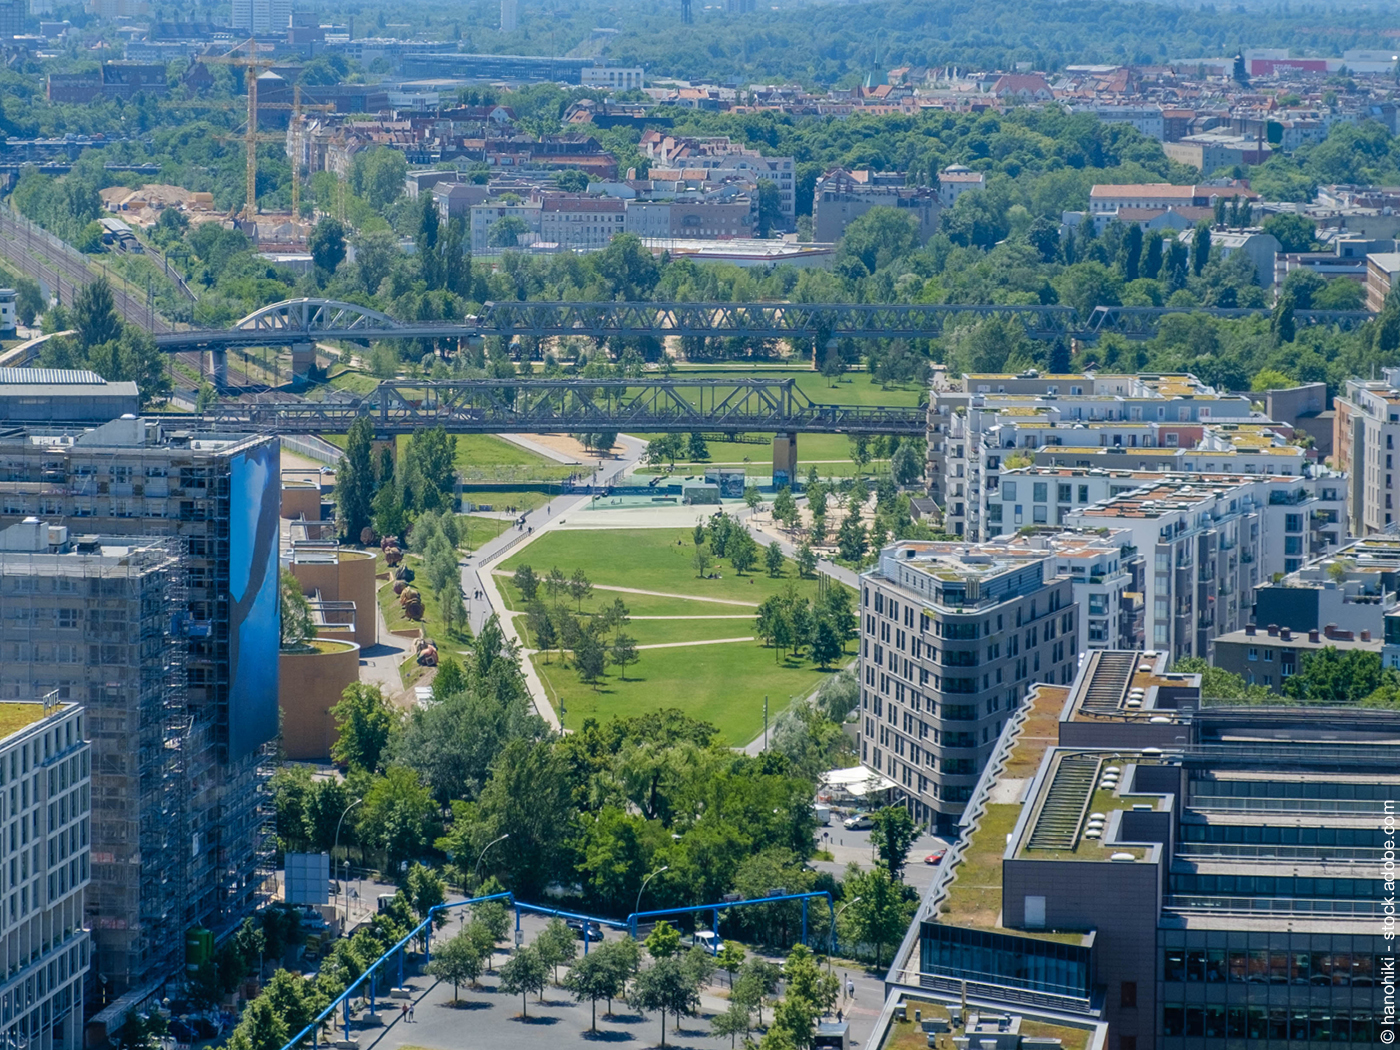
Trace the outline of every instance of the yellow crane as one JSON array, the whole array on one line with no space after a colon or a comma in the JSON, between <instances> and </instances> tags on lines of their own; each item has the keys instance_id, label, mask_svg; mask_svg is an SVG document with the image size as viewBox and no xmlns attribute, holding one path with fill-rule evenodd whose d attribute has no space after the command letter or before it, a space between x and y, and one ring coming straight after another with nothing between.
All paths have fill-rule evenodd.
<instances>
[{"instance_id":1,"label":"yellow crane","mask_svg":"<svg viewBox=\"0 0 1400 1050\"><path fill-rule=\"evenodd\" d=\"M244 218L252 222L257 214L256 199L256 144L261 141L286 141L284 136L258 133L257 126L259 109L291 109L293 123L299 124L304 111L331 111L335 107L330 104L303 104L301 100L301 85L294 85L294 99L292 103L267 103L259 107L257 96L259 74L274 64L271 58L257 56L255 40L250 39L224 55L201 58L202 62L239 66L245 69L247 100L247 122L244 136L246 156L246 190ZM300 164L298 158L292 158L292 213L294 222L299 216L300 192ZM175 107L223 106L223 103L175 103ZM248 48L250 57L242 57L235 54L240 48Z\"/></svg>"}]
</instances>

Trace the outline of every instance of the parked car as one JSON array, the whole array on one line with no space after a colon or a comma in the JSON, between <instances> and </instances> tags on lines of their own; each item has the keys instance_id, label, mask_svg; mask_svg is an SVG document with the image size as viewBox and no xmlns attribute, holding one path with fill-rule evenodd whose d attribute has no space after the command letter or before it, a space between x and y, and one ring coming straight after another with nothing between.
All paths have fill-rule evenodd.
<instances>
[{"instance_id":1,"label":"parked car","mask_svg":"<svg viewBox=\"0 0 1400 1050\"><path fill-rule=\"evenodd\" d=\"M846 819L843 825L846 830L860 830L872 828L872 821L869 813L860 813Z\"/></svg>"},{"instance_id":2,"label":"parked car","mask_svg":"<svg viewBox=\"0 0 1400 1050\"><path fill-rule=\"evenodd\" d=\"M924 858L924 863L931 866L935 866L940 865L947 853L947 849L940 849L928 855Z\"/></svg>"},{"instance_id":3,"label":"parked car","mask_svg":"<svg viewBox=\"0 0 1400 1050\"><path fill-rule=\"evenodd\" d=\"M598 924L591 922L586 923L581 920L567 920L567 926L574 931L577 939L581 939L591 942L603 941L603 934Z\"/></svg>"}]
</instances>

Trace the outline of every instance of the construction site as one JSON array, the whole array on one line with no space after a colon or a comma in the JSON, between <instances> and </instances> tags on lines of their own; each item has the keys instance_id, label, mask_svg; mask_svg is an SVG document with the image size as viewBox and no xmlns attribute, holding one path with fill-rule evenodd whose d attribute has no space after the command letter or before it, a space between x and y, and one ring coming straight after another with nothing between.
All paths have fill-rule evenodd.
<instances>
[{"instance_id":1,"label":"construction site","mask_svg":"<svg viewBox=\"0 0 1400 1050\"><path fill-rule=\"evenodd\" d=\"M55 696L87 704L93 744L92 884L87 904L96 950L88 1001L97 1009L149 994L178 972L187 933L204 929L222 935L251 911L269 864L270 811L264 789L277 722L277 441L269 438L168 433L143 419L120 419L92 431L36 434L16 429L0 432L0 638L4 697ZM231 535L231 494L238 491L239 536Z\"/></svg>"}]
</instances>

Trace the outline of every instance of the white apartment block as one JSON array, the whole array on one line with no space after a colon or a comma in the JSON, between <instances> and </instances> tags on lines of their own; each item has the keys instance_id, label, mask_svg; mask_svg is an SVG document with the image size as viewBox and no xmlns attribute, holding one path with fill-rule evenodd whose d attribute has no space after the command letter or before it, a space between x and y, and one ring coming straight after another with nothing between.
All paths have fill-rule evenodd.
<instances>
[{"instance_id":1,"label":"white apartment block","mask_svg":"<svg viewBox=\"0 0 1400 1050\"><path fill-rule=\"evenodd\" d=\"M958 197L967 192L985 189L986 180L985 174L960 165L950 165L939 174L938 198L941 205L946 208L952 207Z\"/></svg>"},{"instance_id":2,"label":"white apartment block","mask_svg":"<svg viewBox=\"0 0 1400 1050\"><path fill-rule=\"evenodd\" d=\"M1392 531L1399 509L1396 502L1400 489L1397 485L1400 436L1400 368L1386 368L1380 380L1349 379L1343 393L1334 399L1335 410L1333 452L1334 467L1348 475L1347 505L1352 529L1357 537Z\"/></svg>"},{"instance_id":3,"label":"white apartment block","mask_svg":"<svg viewBox=\"0 0 1400 1050\"><path fill-rule=\"evenodd\" d=\"M0 739L0 960L4 964L0 985L0 1040L7 1047L35 1050L76 1050L83 1045L83 981L89 965L89 937L84 914L84 892L89 880L89 829L91 757L85 738L85 714L78 704L63 702L0 702L0 718L9 734Z\"/></svg>"},{"instance_id":4,"label":"white apartment block","mask_svg":"<svg viewBox=\"0 0 1400 1050\"><path fill-rule=\"evenodd\" d=\"M542 242L559 245L560 250L596 250L606 247L617 234L624 232L626 204L623 200L605 197L558 197L548 196L541 199L539 235Z\"/></svg>"},{"instance_id":5,"label":"white apartment block","mask_svg":"<svg viewBox=\"0 0 1400 1050\"><path fill-rule=\"evenodd\" d=\"M1069 684L1075 673L1079 648L1077 613L1069 580L1054 576L1054 559L1048 551L970 546L947 542L900 541L882 550L877 566L861 575L860 673L862 686L858 744L861 762L894 782L908 799L915 820L931 822L941 833L952 833L1008 717L1019 707L1031 682Z\"/></svg>"},{"instance_id":6,"label":"white apartment block","mask_svg":"<svg viewBox=\"0 0 1400 1050\"><path fill-rule=\"evenodd\" d=\"M1092 104L1080 107L1075 111L1093 113L1102 123L1128 123L1146 136L1162 142L1165 134L1165 124L1162 111L1160 106L1140 106L1105 104Z\"/></svg>"},{"instance_id":7,"label":"white apartment block","mask_svg":"<svg viewBox=\"0 0 1400 1050\"><path fill-rule=\"evenodd\" d=\"M517 246L525 246L541 239L542 209L540 202L514 203L489 202L471 206L469 223L471 248L473 255L485 254L500 251L500 247L492 244L493 228L498 221L512 215L524 223L527 231L519 236Z\"/></svg>"},{"instance_id":8,"label":"white apartment block","mask_svg":"<svg viewBox=\"0 0 1400 1050\"><path fill-rule=\"evenodd\" d=\"M1161 475L1144 486L1066 513L1065 522L1073 527L1125 529L1132 534L1133 544L1144 558L1144 626L1148 645L1167 652L1172 661L1189 656L1211 658L1213 638L1242 628L1251 620L1255 587L1278 574L1294 571L1309 557L1335 547L1345 538L1345 514L1341 479L1224 475ZM1003 504L1003 514L1024 514L1039 496L1051 497L1049 478L1041 483L1032 471L1023 481L1017 472L1016 497L1024 502ZM1001 486L1004 499L1008 497L1006 477Z\"/></svg>"},{"instance_id":9,"label":"white apartment block","mask_svg":"<svg viewBox=\"0 0 1400 1050\"><path fill-rule=\"evenodd\" d=\"M292 10L292 0L232 0L232 16L231 25L234 30L241 30L254 34L273 34L284 31L289 27Z\"/></svg>"},{"instance_id":10,"label":"white apartment block","mask_svg":"<svg viewBox=\"0 0 1400 1050\"><path fill-rule=\"evenodd\" d=\"M733 176L757 180L765 179L773 183L779 192L780 210L787 228L795 228L795 195L796 163L793 157L767 157L755 150L740 146L725 136L700 137L674 136L652 131L643 135L639 147L659 168L703 171L707 178L717 182Z\"/></svg>"},{"instance_id":11,"label":"white apartment block","mask_svg":"<svg viewBox=\"0 0 1400 1050\"><path fill-rule=\"evenodd\" d=\"M1249 449L1247 459L1259 473L1303 473L1304 454L1255 418L1248 398L1219 395L1190 375L1040 375L1033 370L1020 374L972 374L961 380L961 390L936 384L929 403L927 484L930 495L944 507L946 530L974 541L995 537L1001 530L985 520L984 509L1007 462L1127 469L1249 471L1245 462L1229 453Z\"/></svg>"},{"instance_id":12,"label":"white apartment block","mask_svg":"<svg viewBox=\"0 0 1400 1050\"><path fill-rule=\"evenodd\" d=\"M621 91L642 89L644 85L644 70L640 67L619 68L615 67L586 67L581 70L581 86L588 88L601 88Z\"/></svg>"}]
</instances>

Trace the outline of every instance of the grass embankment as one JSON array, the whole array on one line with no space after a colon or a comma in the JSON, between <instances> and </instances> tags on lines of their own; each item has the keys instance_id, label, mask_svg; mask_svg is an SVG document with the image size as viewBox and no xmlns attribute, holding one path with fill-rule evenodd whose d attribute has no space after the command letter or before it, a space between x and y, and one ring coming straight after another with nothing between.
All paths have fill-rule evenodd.
<instances>
[{"instance_id":1,"label":"grass embankment","mask_svg":"<svg viewBox=\"0 0 1400 1050\"><path fill-rule=\"evenodd\" d=\"M519 565L529 564L542 579L555 566L568 576L581 567L595 587L592 595L580 604L562 595L557 604L577 615L596 615L620 597L634 619L624 629L639 646L665 645L669 648L639 650L639 662L627 666L625 680L613 666L596 687L581 682L562 654L536 654L532 658L556 708L563 702L566 726L577 727L584 719L634 715L673 705L715 724L728 744L745 744L763 730L763 696L768 695L770 718L820 681L825 674L807 659L779 653L757 641L753 617L760 602L793 586L802 597L816 598L817 581L799 579L794 563L785 560L782 577L771 578L761 566L741 577L725 559L710 569L719 579L698 579L693 561L694 547L690 529L580 530L554 530L502 563L496 580L511 610L522 611L525 605L510 576ZM608 586L634 588L658 593L642 594L603 589ZM516 624L530 645L525 617L516 617ZM752 638L756 640L685 645L727 638ZM541 599L551 606L557 600L541 588Z\"/></svg>"}]
</instances>

